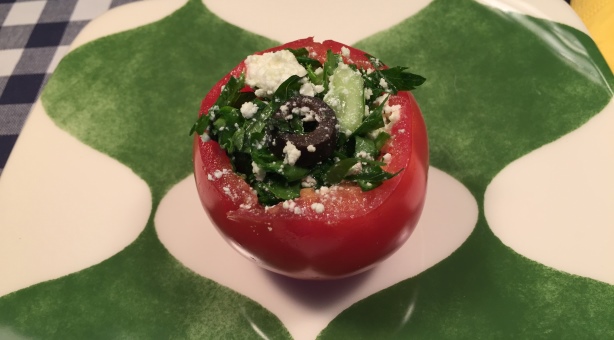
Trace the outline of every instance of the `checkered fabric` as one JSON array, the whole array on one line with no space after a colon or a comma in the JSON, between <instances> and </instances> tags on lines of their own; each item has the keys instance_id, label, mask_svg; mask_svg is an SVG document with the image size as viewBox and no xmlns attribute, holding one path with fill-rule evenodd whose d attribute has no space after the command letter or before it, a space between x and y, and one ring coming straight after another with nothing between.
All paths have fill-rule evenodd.
<instances>
[{"instance_id":1,"label":"checkered fabric","mask_svg":"<svg viewBox=\"0 0 614 340\"><path fill-rule=\"evenodd\" d=\"M36 0L29 1L0 0L0 165L0 175L3 169L31 108L38 97L42 87L50 76L76 36L87 23L111 8L137 0Z\"/></svg>"}]
</instances>

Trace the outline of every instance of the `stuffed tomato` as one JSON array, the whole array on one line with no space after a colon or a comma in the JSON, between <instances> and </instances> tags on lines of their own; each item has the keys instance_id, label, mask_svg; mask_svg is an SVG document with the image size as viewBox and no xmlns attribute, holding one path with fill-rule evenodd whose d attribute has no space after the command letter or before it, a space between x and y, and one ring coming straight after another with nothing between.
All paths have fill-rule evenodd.
<instances>
[{"instance_id":1,"label":"stuffed tomato","mask_svg":"<svg viewBox=\"0 0 614 340\"><path fill-rule=\"evenodd\" d=\"M309 37L249 56L215 85L202 101L199 117L191 130L194 134L193 157L196 185L203 207L218 230L228 243L249 259L264 268L291 277L306 279L327 279L344 277L367 270L386 258L403 245L417 224L425 199L428 165L428 142L423 118L415 99L408 91L422 84L425 79L409 72L403 67L388 67L377 59L361 51L334 41L315 42Z\"/></svg>"}]
</instances>

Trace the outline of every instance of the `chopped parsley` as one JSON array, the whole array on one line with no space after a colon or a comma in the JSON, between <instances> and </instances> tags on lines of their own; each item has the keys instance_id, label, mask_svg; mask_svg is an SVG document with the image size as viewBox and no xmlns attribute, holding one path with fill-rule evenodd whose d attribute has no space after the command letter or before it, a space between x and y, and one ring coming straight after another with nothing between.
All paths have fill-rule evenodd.
<instances>
[{"instance_id":1,"label":"chopped parsley","mask_svg":"<svg viewBox=\"0 0 614 340\"><path fill-rule=\"evenodd\" d=\"M379 59L366 55L375 70L357 69L355 65L348 65L352 70L360 74L362 87L362 122L352 131L337 131L334 135L336 139L332 144L336 145L331 157L308 166L299 166L272 151L273 135L279 133L304 135L318 128L317 117L306 116L295 109L290 112L283 106L292 98L302 95L305 84L316 90L310 95L322 101L331 89L330 77L334 75L342 60L342 56L329 50L324 64L310 57L307 48L295 49L288 49L306 71L304 78L293 74L280 84L272 95L267 97L257 97L254 92L243 91L246 85L245 74L230 78L212 107L193 124L189 135L195 133L203 138L215 140L227 152L236 173L241 175L257 193L260 203L270 205L299 197L303 182L308 178L314 189L347 181L355 183L364 191L376 188L384 181L399 174L386 172L381 167L386 164L376 160L380 155L380 151L391 136L385 129L384 109L389 95L412 90L424 83L425 78L411 73L404 67L385 68ZM322 152L310 144L307 152ZM293 148L283 149L289 156ZM282 117L278 112L285 112Z\"/></svg>"}]
</instances>

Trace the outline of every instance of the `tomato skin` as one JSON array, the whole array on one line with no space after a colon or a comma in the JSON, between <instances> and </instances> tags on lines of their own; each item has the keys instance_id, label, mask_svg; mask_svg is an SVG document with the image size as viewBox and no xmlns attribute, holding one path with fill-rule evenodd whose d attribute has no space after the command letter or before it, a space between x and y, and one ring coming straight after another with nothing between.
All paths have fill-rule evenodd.
<instances>
[{"instance_id":1,"label":"tomato skin","mask_svg":"<svg viewBox=\"0 0 614 340\"><path fill-rule=\"evenodd\" d=\"M409 237L417 224L425 200L428 166L428 141L423 117L413 96L407 92L401 92L389 100L390 105L401 105L400 119L393 125L392 132L393 137L382 151L392 153L392 159L385 169L391 173L403 169L400 174L368 192L362 192L356 187L342 187L334 193L335 201L325 201L325 213L319 214L310 208L311 204L328 198L313 194L295 199L296 205L302 208L303 214L297 215L282 207L281 203L267 211L257 202L257 198L249 186L241 177L234 173L228 157L215 141L203 142L199 136L194 138L193 155L196 184L203 207L222 236L242 254L264 268L291 277L305 279L329 279L345 277L368 270L395 252ZM292 42L260 53L285 49L307 47L321 63L325 60L327 48L339 54L343 46L350 49L352 61L360 67L371 67L363 52L333 41L318 43L309 38ZM231 76L238 76L245 68L243 62L215 85L202 102L200 114L205 114L219 96L222 87Z\"/></svg>"}]
</instances>

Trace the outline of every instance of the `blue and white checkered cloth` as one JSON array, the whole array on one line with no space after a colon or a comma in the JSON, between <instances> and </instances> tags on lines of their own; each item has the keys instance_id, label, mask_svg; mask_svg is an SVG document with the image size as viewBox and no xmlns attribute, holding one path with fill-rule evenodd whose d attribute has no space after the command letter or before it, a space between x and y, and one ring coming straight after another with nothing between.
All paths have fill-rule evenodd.
<instances>
[{"instance_id":1,"label":"blue and white checkered cloth","mask_svg":"<svg viewBox=\"0 0 614 340\"><path fill-rule=\"evenodd\" d=\"M111 8L137 0L38 0L30 1L0 0L0 171L0 175L28 115L42 88L76 36L87 23Z\"/></svg>"}]
</instances>

